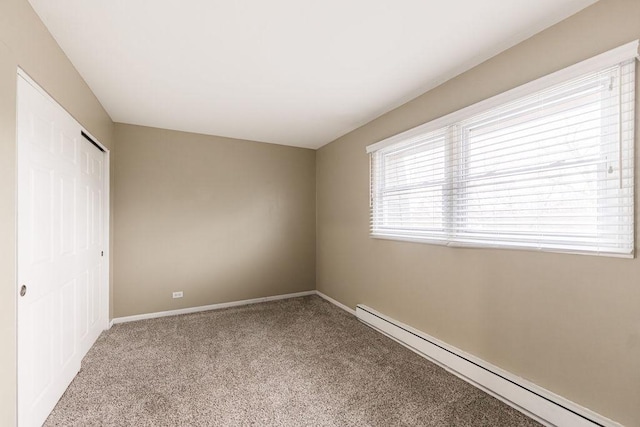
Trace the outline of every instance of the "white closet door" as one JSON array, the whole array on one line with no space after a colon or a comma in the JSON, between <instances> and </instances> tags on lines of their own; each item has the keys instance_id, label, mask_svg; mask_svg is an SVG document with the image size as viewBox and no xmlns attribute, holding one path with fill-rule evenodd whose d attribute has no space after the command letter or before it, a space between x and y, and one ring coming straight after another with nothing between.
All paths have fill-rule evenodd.
<instances>
[{"instance_id":1,"label":"white closet door","mask_svg":"<svg viewBox=\"0 0 640 427\"><path fill-rule=\"evenodd\" d=\"M67 112L19 76L18 81L18 356L18 422L20 426L36 426L42 424L80 368L81 360L104 328L103 300L106 296L101 285L102 276L103 204L104 154L81 136L82 128Z\"/></svg>"}]
</instances>

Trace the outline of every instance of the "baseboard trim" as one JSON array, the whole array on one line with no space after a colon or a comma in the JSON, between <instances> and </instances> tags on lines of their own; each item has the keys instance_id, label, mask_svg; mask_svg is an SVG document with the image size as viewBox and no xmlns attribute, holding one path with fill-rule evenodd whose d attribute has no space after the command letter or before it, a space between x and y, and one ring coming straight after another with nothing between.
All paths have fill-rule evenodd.
<instances>
[{"instance_id":1,"label":"baseboard trim","mask_svg":"<svg viewBox=\"0 0 640 427\"><path fill-rule=\"evenodd\" d=\"M316 290L315 293L322 298L338 307L347 312L355 316L356 316L356 310L353 309L347 306L332 298L321 292Z\"/></svg>"},{"instance_id":2,"label":"baseboard trim","mask_svg":"<svg viewBox=\"0 0 640 427\"><path fill-rule=\"evenodd\" d=\"M388 336L411 350L435 363L457 376L547 426L622 427L621 425L592 411L487 362L378 312L364 305L357 305L356 310L356 317L369 326Z\"/></svg>"},{"instance_id":3,"label":"baseboard trim","mask_svg":"<svg viewBox=\"0 0 640 427\"><path fill-rule=\"evenodd\" d=\"M109 328L116 324L163 317L194 313L247 305L279 300L288 299L312 295L316 295L316 290L306 291L251 299L228 302L202 306L192 307L181 309L150 313L115 318L111 320Z\"/></svg>"}]
</instances>

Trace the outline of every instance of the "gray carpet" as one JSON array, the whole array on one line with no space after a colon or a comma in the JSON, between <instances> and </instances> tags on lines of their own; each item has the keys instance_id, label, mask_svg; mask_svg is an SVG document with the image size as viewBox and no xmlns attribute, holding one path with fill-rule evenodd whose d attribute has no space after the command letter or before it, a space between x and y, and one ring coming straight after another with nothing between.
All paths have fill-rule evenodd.
<instances>
[{"instance_id":1,"label":"gray carpet","mask_svg":"<svg viewBox=\"0 0 640 427\"><path fill-rule=\"evenodd\" d=\"M359 322L355 318L318 297L312 296L221 310L116 325L102 335L83 361L82 369L47 420L45 426L91 426L95 425L142 426L535 426L539 424Z\"/></svg>"}]
</instances>

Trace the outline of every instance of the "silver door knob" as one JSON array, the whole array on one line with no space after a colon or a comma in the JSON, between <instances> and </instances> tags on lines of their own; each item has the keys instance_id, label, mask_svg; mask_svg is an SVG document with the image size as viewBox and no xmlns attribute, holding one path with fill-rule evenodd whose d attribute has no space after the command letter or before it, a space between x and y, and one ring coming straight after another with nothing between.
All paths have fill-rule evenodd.
<instances>
[{"instance_id":1,"label":"silver door knob","mask_svg":"<svg viewBox=\"0 0 640 427\"><path fill-rule=\"evenodd\" d=\"M25 296L27 289L26 285L22 285L20 289L20 296Z\"/></svg>"}]
</instances>

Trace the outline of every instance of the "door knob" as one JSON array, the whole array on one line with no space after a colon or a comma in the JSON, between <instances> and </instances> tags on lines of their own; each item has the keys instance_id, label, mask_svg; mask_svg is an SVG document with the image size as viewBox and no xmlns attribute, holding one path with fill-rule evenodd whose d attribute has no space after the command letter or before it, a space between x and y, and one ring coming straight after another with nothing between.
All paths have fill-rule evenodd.
<instances>
[{"instance_id":1,"label":"door knob","mask_svg":"<svg viewBox=\"0 0 640 427\"><path fill-rule=\"evenodd\" d=\"M27 289L26 285L22 285L20 289L20 296L25 296Z\"/></svg>"}]
</instances>

